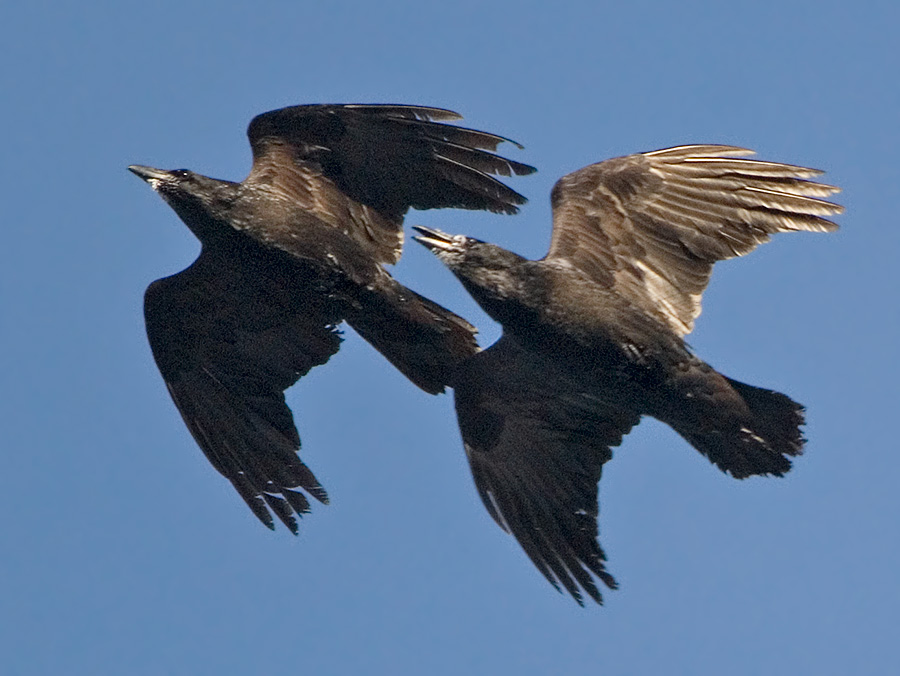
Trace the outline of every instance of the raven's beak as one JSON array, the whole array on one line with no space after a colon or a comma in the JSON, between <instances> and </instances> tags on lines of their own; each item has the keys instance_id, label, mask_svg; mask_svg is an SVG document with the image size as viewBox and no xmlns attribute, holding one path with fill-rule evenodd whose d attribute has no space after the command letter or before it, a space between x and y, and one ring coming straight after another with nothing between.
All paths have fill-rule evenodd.
<instances>
[{"instance_id":1,"label":"raven's beak","mask_svg":"<svg viewBox=\"0 0 900 676\"><path fill-rule=\"evenodd\" d=\"M127 169L145 181L150 182L154 180L161 181L169 177L169 172L141 165L130 165Z\"/></svg>"},{"instance_id":2,"label":"raven's beak","mask_svg":"<svg viewBox=\"0 0 900 676\"><path fill-rule=\"evenodd\" d=\"M422 235L412 238L430 250L437 251L451 249L455 246L454 237L448 234L436 229L427 228L423 226L413 226L413 229Z\"/></svg>"}]
</instances>

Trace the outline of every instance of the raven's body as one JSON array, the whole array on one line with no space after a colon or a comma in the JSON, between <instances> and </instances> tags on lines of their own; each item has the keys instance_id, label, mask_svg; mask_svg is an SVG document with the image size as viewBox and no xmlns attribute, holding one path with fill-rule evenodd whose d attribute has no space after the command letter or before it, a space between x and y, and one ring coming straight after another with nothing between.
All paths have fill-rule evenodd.
<instances>
[{"instance_id":1,"label":"raven's body","mask_svg":"<svg viewBox=\"0 0 900 676\"><path fill-rule=\"evenodd\" d=\"M402 220L408 208L462 207L512 213L525 199L487 174L529 173L531 168L489 153L504 138L430 121L459 117L448 111L410 106L334 106L291 107L256 116L247 129L255 159L249 176L241 183L213 179L185 170L166 171L140 166L129 167L164 198L202 243L201 255L186 271L151 283L144 302L151 349L169 390L193 436L217 470L229 479L259 519L272 528L270 509L295 533L295 516L310 510L305 493L325 502L327 494L296 453L301 443L283 392L313 367L325 363L340 347L337 325L345 320L419 387L432 394L443 390L455 365L477 351L473 328L461 318L397 283L381 265L397 261L403 241Z\"/></svg>"},{"instance_id":2,"label":"raven's body","mask_svg":"<svg viewBox=\"0 0 900 676\"><path fill-rule=\"evenodd\" d=\"M549 254L534 262L491 244L422 227L418 239L445 263L487 313L504 327L500 341L462 363L452 380L461 432L477 487L492 517L515 535L532 560L551 582L561 584L580 602L579 586L598 602L602 599L591 574L613 587L615 582L605 569L605 556L597 541L597 481L612 449L645 414L666 422L721 469L740 479L755 474L783 475L802 448L803 407L782 394L740 383L723 376L688 349L683 339L700 310L700 298L716 261L745 254L780 230L828 231L837 227L821 216L839 212L840 207L817 198L837 189L807 180L819 172L786 165L733 158L749 151L724 146L686 146L600 162L561 178L553 190L554 230Z\"/></svg>"},{"instance_id":3,"label":"raven's body","mask_svg":"<svg viewBox=\"0 0 900 676\"><path fill-rule=\"evenodd\" d=\"M754 474L782 474L790 469L791 463L785 456L799 453L803 444L798 425L802 422L802 407L783 397L783 402L792 412L788 417L789 429L780 430L785 437L758 449L751 438L767 421L758 418L736 389L737 385L693 354L678 335L623 297L597 284L574 266L554 261L532 261L520 258L506 269L512 284L500 286L511 291L500 299L493 294L497 287L473 284L470 277L462 276L466 287L487 313L504 327L504 333L525 350L542 355L579 391L618 406L636 416L649 415L667 423L685 436L722 469L741 479Z\"/></svg>"}]
</instances>

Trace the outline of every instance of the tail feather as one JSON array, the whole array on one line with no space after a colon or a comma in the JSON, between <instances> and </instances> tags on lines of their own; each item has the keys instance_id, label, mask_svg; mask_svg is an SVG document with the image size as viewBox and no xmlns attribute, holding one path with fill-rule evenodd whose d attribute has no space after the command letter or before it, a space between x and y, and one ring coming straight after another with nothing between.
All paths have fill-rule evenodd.
<instances>
[{"instance_id":1,"label":"tail feather","mask_svg":"<svg viewBox=\"0 0 900 676\"><path fill-rule=\"evenodd\" d=\"M782 476L791 469L792 464L788 457L801 455L805 441L800 429L804 422L804 407L783 394L767 389L752 386L727 378L708 367L703 390L707 396L690 395L681 401L680 411L663 419L699 451L708 457L717 467L738 479L754 475L769 475Z\"/></svg>"},{"instance_id":2,"label":"tail feather","mask_svg":"<svg viewBox=\"0 0 900 676\"><path fill-rule=\"evenodd\" d=\"M428 393L435 394L444 391L456 366L479 350L475 337L476 329L464 319L391 279L387 283L375 288L367 288L360 297L357 309L347 317L348 323L412 382Z\"/></svg>"},{"instance_id":3,"label":"tail feather","mask_svg":"<svg viewBox=\"0 0 900 676\"><path fill-rule=\"evenodd\" d=\"M795 456L802 454L806 439L802 435L801 428L805 421L805 408L782 393L749 385L727 378L729 384L744 399L754 417L755 424L753 430L776 452L784 455Z\"/></svg>"}]
</instances>

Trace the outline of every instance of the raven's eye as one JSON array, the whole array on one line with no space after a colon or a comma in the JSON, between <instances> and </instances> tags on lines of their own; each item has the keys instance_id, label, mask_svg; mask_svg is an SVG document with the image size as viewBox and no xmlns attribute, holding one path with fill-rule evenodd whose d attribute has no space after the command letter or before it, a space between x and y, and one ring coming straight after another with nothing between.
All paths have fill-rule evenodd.
<instances>
[{"instance_id":1,"label":"raven's eye","mask_svg":"<svg viewBox=\"0 0 900 676\"><path fill-rule=\"evenodd\" d=\"M174 177L183 179L190 177L190 171L185 169L180 169L170 172Z\"/></svg>"}]
</instances>

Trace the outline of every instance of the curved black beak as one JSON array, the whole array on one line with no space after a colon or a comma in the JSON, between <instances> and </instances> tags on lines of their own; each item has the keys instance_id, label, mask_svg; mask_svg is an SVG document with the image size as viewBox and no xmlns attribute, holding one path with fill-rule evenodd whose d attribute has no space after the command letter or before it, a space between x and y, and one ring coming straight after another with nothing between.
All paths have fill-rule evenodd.
<instances>
[{"instance_id":1,"label":"curved black beak","mask_svg":"<svg viewBox=\"0 0 900 676\"><path fill-rule=\"evenodd\" d=\"M169 176L168 172L150 167L139 165L131 165L126 168L130 171L142 179L148 182L152 180L163 180Z\"/></svg>"}]
</instances>

